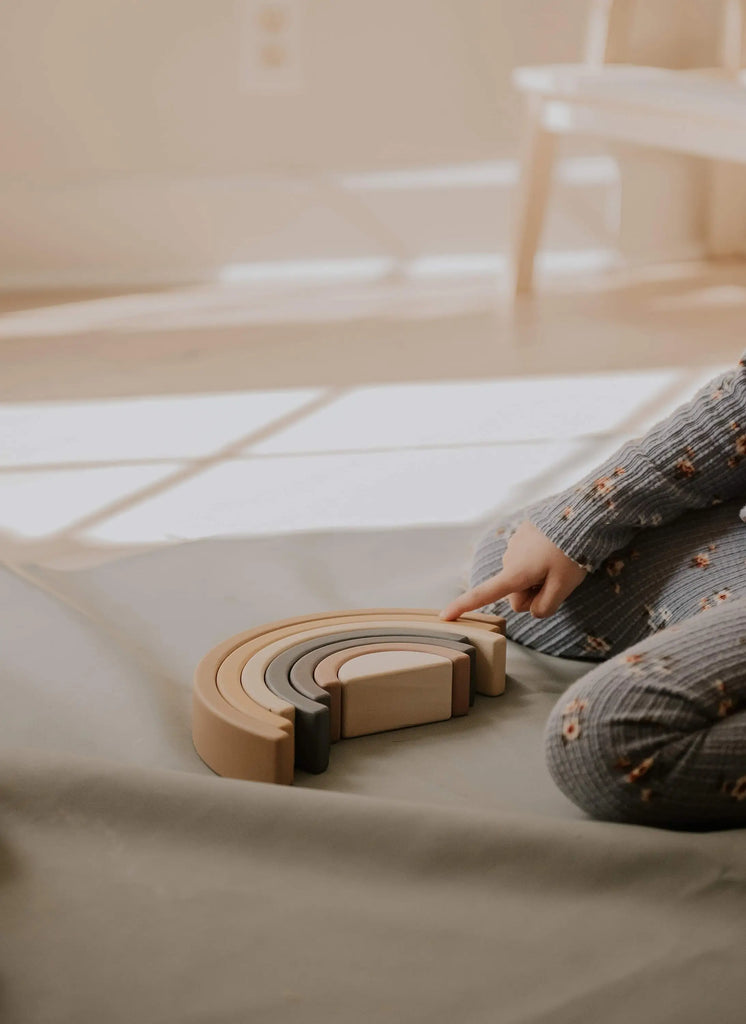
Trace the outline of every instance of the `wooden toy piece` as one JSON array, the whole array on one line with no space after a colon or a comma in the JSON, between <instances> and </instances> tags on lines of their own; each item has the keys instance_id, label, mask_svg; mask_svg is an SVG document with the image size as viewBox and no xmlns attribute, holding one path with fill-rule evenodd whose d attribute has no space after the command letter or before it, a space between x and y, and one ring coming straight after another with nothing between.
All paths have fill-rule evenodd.
<instances>
[{"instance_id":1,"label":"wooden toy piece","mask_svg":"<svg viewBox=\"0 0 746 1024\"><path fill-rule=\"evenodd\" d=\"M465 654L468 660L466 676L467 694L466 705L462 708L459 698L452 708L452 715L466 714L473 700L476 654L474 647L455 638L451 641L442 634L436 636L437 631L401 634L396 631L370 630L365 638L325 644L300 657L291 667L289 677L292 686L310 699L317 699L317 694L321 693L330 708L331 743L337 742L341 737L341 685L336 677L324 678L323 686L314 678L318 665L334 652L353 650L358 646L365 645L375 636L375 645L382 645L389 641L413 645L425 640L439 649L448 649ZM456 693L461 697L457 680Z\"/></svg>"},{"instance_id":2,"label":"wooden toy piece","mask_svg":"<svg viewBox=\"0 0 746 1024\"><path fill-rule=\"evenodd\" d=\"M308 654L301 657L291 666L289 677L291 684L297 691L310 699L327 703L329 694L326 690L321 690L314 680L314 670L321 660L335 651L362 644L367 642L366 637L374 637L377 644L388 639L397 643L417 643L425 640L432 644L460 651L469 656L469 707L474 703L474 678L476 674L476 649L466 642L466 638L459 640L456 636L452 639L448 638L444 632L440 633L436 630L412 631L399 631L394 629L385 631L373 630L365 631L365 637L345 642L325 644L316 648Z\"/></svg>"},{"instance_id":3,"label":"wooden toy piece","mask_svg":"<svg viewBox=\"0 0 746 1024\"><path fill-rule=\"evenodd\" d=\"M272 658L297 644L316 637L338 634L342 637L339 627L344 624L356 626L362 636L370 635L370 629L386 628L386 632L406 627L419 633L426 623L432 625L432 619L410 617L409 620L377 618L368 620L355 618L351 623L344 619L339 622L327 620L321 625L299 631L291 627L270 631L242 644L230 653L218 668L217 687L229 703L241 710L246 704L246 696L256 703L295 723L295 710L293 705L280 698L267 688L264 675L267 665ZM476 649L477 691L496 695L504 690L505 638L487 626L469 624L458 622L438 622L436 632L451 637L454 633L463 643L465 636Z\"/></svg>"},{"instance_id":4,"label":"wooden toy piece","mask_svg":"<svg viewBox=\"0 0 746 1024\"><path fill-rule=\"evenodd\" d=\"M291 729L270 725L230 706L220 696L217 689L194 693L193 740L195 748L204 762L216 773L224 777L290 785L294 776L294 737ZM278 724L286 721L278 718Z\"/></svg>"},{"instance_id":5,"label":"wooden toy piece","mask_svg":"<svg viewBox=\"0 0 746 1024\"><path fill-rule=\"evenodd\" d=\"M322 773L328 766L331 741L331 721L330 710L331 700L315 700L301 694L292 687L288 678L289 668L295 658L296 645L268 662L264 676L266 685L271 691L291 704L295 710L295 766L312 773ZM244 668L244 673L249 669L250 661Z\"/></svg>"},{"instance_id":6,"label":"wooden toy piece","mask_svg":"<svg viewBox=\"0 0 746 1024\"><path fill-rule=\"evenodd\" d=\"M216 773L230 777L289 784L293 780L295 707L272 694L261 681L262 701L253 700L241 685L242 667L253 653L278 638L304 632L321 622L330 627L368 627L372 618L377 626L393 626L429 624L452 634L458 632L466 636L476 649L477 689L481 692L497 694L504 688L504 618L469 612L454 622L443 623L434 609L373 608L307 614L259 626L230 637L206 653L195 670L193 698L193 741L198 754ZM251 650L238 650L248 645Z\"/></svg>"},{"instance_id":7,"label":"wooden toy piece","mask_svg":"<svg viewBox=\"0 0 746 1024\"><path fill-rule=\"evenodd\" d=\"M295 731L295 767L314 773L324 772L328 765L331 741L330 709L327 703L302 695L292 686L288 677L292 666L301 656L327 644L327 634L300 642L301 638L308 635L307 631L280 640L257 651L241 669L241 684L253 700L269 704L272 698L264 693L264 687L279 700L280 707L286 704L288 709L292 708ZM338 643L379 634L387 635L386 628L338 632L328 634ZM228 657L219 671L218 678L222 679L223 667L229 662L242 660L246 650L246 645ZM322 689L321 696L329 696ZM263 678L259 675L263 667Z\"/></svg>"},{"instance_id":8,"label":"wooden toy piece","mask_svg":"<svg viewBox=\"0 0 746 1024\"><path fill-rule=\"evenodd\" d=\"M192 733L195 749L210 768L221 776L264 782L291 784L293 780L295 748L292 724L286 719L267 711L248 699L240 710L229 704L220 693L213 678L213 685L195 686L193 694L193 716Z\"/></svg>"},{"instance_id":9,"label":"wooden toy piece","mask_svg":"<svg viewBox=\"0 0 746 1024\"><path fill-rule=\"evenodd\" d=\"M304 623L304 631L297 631L291 627L272 630L241 645L241 657L245 665L251 658L253 666L237 676L235 672L221 673L218 679L218 687L229 702L240 707L240 685L254 701L294 721L294 710L292 705L279 698L267 689L263 672L254 671L260 660L253 662L254 656L272 646L273 656L306 639L338 632L341 624L363 630L385 627L396 629L411 627L417 632L429 626L449 636L458 633L461 639L465 638L476 648L476 690L493 696L503 692L505 683L505 639L494 626L460 620L445 622L425 616L414 615L393 619L376 616L370 619L353 618L327 619L314 626L312 622Z\"/></svg>"},{"instance_id":10,"label":"wooden toy piece","mask_svg":"<svg viewBox=\"0 0 746 1024\"><path fill-rule=\"evenodd\" d=\"M342 738L350 738L395 729L445 720L451 717L452 689L452 663L442 656L410 650L368 653L352 657L339 667L338 676L342 685Z\"/></svg>"},{"instance_id":11,"label":"wooden toy piece","mask_svg":"<svg viewBox=\"0 0 746 1024\"><path fill-rule=\"evenodd\" d=\"M366 654L387 651L415 651L450 658L452 665L451 718L468 714L469 703L471 663L467 650L460 650L452 648L469 648L465 644L451 646L448 642L423 643L416 637L402 637L391 642L384 639L357 647L347 646L327 655L315 667L314 676L319 686L328 692L331 698L331 720L332 742L341 737L343 686L338 674L340 667L352 658Z\"/></svg>"},{"instance_id":12,"label":"wooden toy piece","mask_svg":"<svg viewBox=\"0 0 746 1024\"><path fill-rule=\"evenodd\" d=\"M194 715L203 718L195 732L205 747L205 730L210 728L210 697L197 696L209 691L211 677L228 704L250 716L255 715L258 705L273 713L275 722L285 719L291 724L295 741L295 707L268 690L264 677L265 663L258 672L255 664L244 672L248 660L275 641L273 655L309 637L339 632L339 625L352 625L364 629L384 627L426 629L451 636L456 635L459 640L470 639L476 650L476 666L477 688L481 692L501 693L504 687L505 640L494 624L460 619L453 622L442 622L433 612L429 615L409 612L390 620L382 610L369 620L356 613L335 618L322 618L324 625L299 632L295 625L275 628L276 622L264 627L265 632L253 630L248 633L251 640L232 646L248 634L240 634L217 648L202 660L195 675ZM302 622L305 627L313 624L314 619ZM231 777L254 778L252 774Z\"/></svg>"}]
</instances>

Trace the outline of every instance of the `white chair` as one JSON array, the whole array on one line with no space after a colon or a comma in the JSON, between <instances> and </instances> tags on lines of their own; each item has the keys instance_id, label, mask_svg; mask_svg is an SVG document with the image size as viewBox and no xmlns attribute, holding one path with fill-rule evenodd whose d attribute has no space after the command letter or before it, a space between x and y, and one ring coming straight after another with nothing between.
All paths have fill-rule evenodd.
<instances>
[{"instance_id":1,"label":"white chair","mask_svg":"<svg viewBox=\"0 0 746 1024\"><path fill-rule=\"evenodd\" d=\"M592 0L585 64L521 67L514 71L514 84L527 96L527 111L525 147L515 207L514 241L511 262L511 288L515 297L532 291L534 259L542 228L550 183L556 134L573 132L711 158L718 162L712 166L710 181L710 252L724 254L745 240L734 240L726 203L720 201L738 181L734 177L734 167L742 177L745 172L736 165L746 163L746 93L741 76L744 20L741 0L721 0L720 67L704 69L680 70L610 63L612 52L619 49L633 0Z\"/></svg>"}]
</instances>

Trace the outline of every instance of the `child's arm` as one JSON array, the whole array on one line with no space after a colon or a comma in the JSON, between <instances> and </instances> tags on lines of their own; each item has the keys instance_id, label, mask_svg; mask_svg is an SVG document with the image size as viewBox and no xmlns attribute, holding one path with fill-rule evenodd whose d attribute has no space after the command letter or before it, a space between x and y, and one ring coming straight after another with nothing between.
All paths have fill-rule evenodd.
<instances>
[{"instance_id":1,"label":"child's arm","mask_svg":"<svg viewBox=\"0 0 746 1024\"><path fill-rule=\"evenodd\" d=\"M746 352L737 365L701 387L691 400L681 405L665 419L654 425L644 436L625 443L608 460L574 486L548 498L529 516L531 522L573 560L592 573L609 554L625 546L640 528L658 526L673 520L687 510L703 508L741 495L746 499Z\"/></svg>"},{"instance_id":2,"label":"child's arm","mask_svg":"<svg viewBox=\"0 0 746 1024\"><path fill-rule=\"evenodd\" d=\"M653 426L644 436L625 443L611 457L575 485L551 496L531 512L528 522L579 570L592 573L609 554L625 546L640 528L658 526L671 521L687 510L702 508L746 494L746 352L735 367L715 377L665 419ZM518 587L504 594L503 572L460 598L445 610L444 617L450 618L457 605L459 614L510 594L521 594L521 603L536 615L535 603L542 615L551 614L585 576L581 575L559 601L555 597L573 581L566 563L556 560L554 571L534 583L532 590L536 599L538 587L547 588L555 577L552 588L555 598L527 604L529 591ZM528 535L524 533L519 539L514 571L528 564L524 541ZM475 602L490 583L500 596ZM564 567L564 587L558 586L557 566ZM542 555L548 565L549 554Z\"/></svg>"}]
</instances>

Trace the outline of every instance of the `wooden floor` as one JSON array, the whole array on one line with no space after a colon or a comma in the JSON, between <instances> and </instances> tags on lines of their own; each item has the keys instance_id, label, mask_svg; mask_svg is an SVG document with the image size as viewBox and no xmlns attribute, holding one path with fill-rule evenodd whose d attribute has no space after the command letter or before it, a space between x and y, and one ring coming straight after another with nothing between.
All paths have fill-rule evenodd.
<instances>
[{"instance_id":1,"label":"wooden floor","mask_svg":"<svg viewBox=\"0 0 746 1024\"><path fill-rule=\"evenodd\" d=\"M547 415L531 382L548 377L556 386L554 424L571 408L573 423L560 433L566 441L596 434L609 440L648 423L688 395L704 373L735 362L746 347L746 264L688 264L562 280L512 309L488 280L285 288L221 284L113 293L0 294L0 411L3 440L0 450L0 555L58 566L127 554L154 545L240 530L243 520L232 503L252 503L256 523L247 512L245 529L272 532L274 519L261 513L284 492L309 490L309 461L332 474L331 457L348 458L335 470L349 480L351 454L375 468L371 453L426 449L428 458L462 447L463 460L490 444L503 455L506 443L554 442L531 433L533 421ZM591 390L601 379L619 413L614 429L595 423L607 402L594 402L576 424L586 376ZM333 527L338 521L319 504L308 520L277 520L276 531ZM642 409L628 374L675 374L645 396ZM247 469L253 471L284 458L285 487ZM369 408L373 387L381 401L361 441L358 409ZM391 476L378 464L379 492L412 474L392 464ZM407 503L399 492L390 495L379 525L396 520L396 508ZM178 510L163 504L151 527L142 517L171 491ZM467 520L470 508L465 503L443 510L443 521ZM480 492L473 497L474 522L494 505ZM387 410L396 406L403 416L396 445ZM319 439L335 402L334 438ZM401 412L402 386L412 384L410 414ZM199 513L185 525L183 509L201 504ZM367 523L369 498L360 498L361 522ZM614 374L626 374L623 394L614 386ZM343 525L354 528L353 501ZM280 403L274 411L256 411L273 400ZM414 523L422 513L413 505L407 514ZM474 462L476 477L492 471ZM429 470L435 478L444 468L434 462ZM467 390L482 381L488 391ZM236 411L237 395L248 403Z\"/></svg>"}]
</instances>

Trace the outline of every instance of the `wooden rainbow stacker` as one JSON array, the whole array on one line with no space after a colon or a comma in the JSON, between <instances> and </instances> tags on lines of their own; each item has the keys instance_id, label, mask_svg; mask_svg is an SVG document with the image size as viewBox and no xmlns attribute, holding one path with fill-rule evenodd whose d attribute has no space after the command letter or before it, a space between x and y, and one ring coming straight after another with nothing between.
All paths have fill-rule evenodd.
<instances>
[{"instance_id":1,"label":"wooden rainbow stacker","mask_svg":"<svg viewBox=\"0 0 746 1024\"><path fill-rule=\"evenodd\" d=\"M320 613L273 622L232 637L208 652L195 671L193 706L193 741L198 754L212 770L223 776L247 780L291 784L295 768L318 774L328 767L331 744L342 739L467 715L476 693L497 696L505 690L505 619L475 612L446 623L431 609L374 608Z\"/></svg>"}]
</instances>

